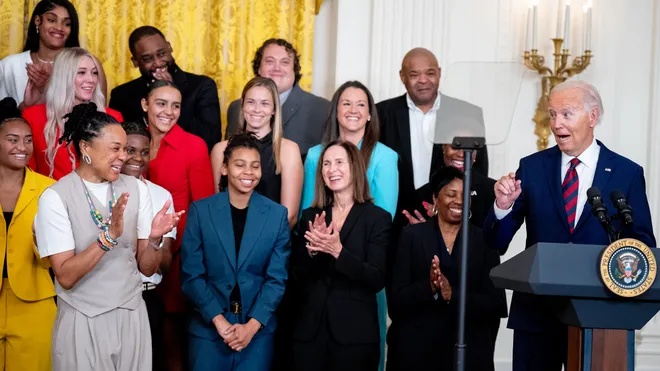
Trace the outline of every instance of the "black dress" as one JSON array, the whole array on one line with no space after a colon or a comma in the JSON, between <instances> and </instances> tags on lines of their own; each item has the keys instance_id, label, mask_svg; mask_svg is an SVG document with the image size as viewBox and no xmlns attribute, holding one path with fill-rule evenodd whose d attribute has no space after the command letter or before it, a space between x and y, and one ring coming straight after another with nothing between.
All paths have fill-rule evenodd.
<instances>
[{"instance_id":1,"label":"black dress","mask_svg":"<svg viewBox=\"0 0 660 371\"><path fill-rule=\"evenodd\" d=\"M393 284L389 311L392 322L388 334L388 371L410 371L420 370L453 371L455 346L457 335L458 284L461 240L459 231L451 256L447 251L436 218L430 218L427 222L405 227L400 238L393 275ZM507 308L504 290L495 288L489 277L490 270L499 264L499 254L485 245L480 228L471 227L468 263L468 281L466 325L467 358L466 371L494 371L492 331L492 322L506 316ZM431 262L434 255L439 257L442 272L447 278L452 288L452 297L448 303L440 297L434 299L429 280Z\"/></svg>"},{"instance_id":2,"label":"black dress","mask_svg":"<svg viewBox=\"0 0 660 371\"><path fill-rule=\"evenodd\" d=\"M281 189L281 175L276 173L276 165L273 150L272 131L270 133L260 140L260 144L261 166L262 176L260 181L256 188L256 191L266 197L275 202L280 203Z\"/></svg>"}]
</instances>

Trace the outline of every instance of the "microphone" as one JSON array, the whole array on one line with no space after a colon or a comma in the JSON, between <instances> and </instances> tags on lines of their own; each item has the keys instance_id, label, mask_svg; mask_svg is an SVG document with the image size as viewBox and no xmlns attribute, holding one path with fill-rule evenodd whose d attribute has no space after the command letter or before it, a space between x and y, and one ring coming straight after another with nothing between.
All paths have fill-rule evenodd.
<instances>
[{"instance_id":1,"label":"microphone","mask_svg":"<svg viewBox=\"0 0 660 371\"><path fill-rule=\"evenodd\" d=\"M610 198L614 205L617 209L617 213L619 218L623 222L624 226L629 226L633 224L632 209L627 203L625 195L620 190L616 189L610 193Z\"/></svg>"},{"instance_id":2,"label":"microphone","mask_svg":"<svg viewBox=\"0 0 660 371\"><path fill-rule=\"evenodd\" d=\"M601 224L607 228L609 228L609 220L607 214L607 209L603 202L603 199L600 191L596 187L592 187L587 190L588 201L591 206L592 210L592 214L598 219Z\"/></svg>"}]
</instances>

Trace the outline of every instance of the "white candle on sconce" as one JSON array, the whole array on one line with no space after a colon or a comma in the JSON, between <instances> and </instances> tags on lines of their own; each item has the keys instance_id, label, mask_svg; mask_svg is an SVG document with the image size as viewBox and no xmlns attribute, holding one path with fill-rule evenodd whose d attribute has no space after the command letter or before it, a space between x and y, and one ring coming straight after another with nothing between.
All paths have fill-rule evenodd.
<instances>
[{"instance_id":1,"label":"white candle on sconce","mask_svg":"<svg viewBox=\"0 0 660 371\"><path fill-rule=\"evenodd\" d=\"M561 13L562 7L562 1L558 0L557 15L557 19L556 34L555 38L562 38L562 33L561 35L562 27L562 11Z\"/></svg>"},{"instance_id":2,"label":"white candle on sconce","mask_svg":"<svg viewBox=\"0 0 660 371\"><path fill-rule=\"evenodd\" d=\"M570 44L569 40L571 35L571 2L570 0L566 0L566 14L564 17L564 49L570 49Z\"/></svg>"},{"instance_id":3,"label":"white candle on sconce","mask_svg":"<svg viewBox=\"0 0 660 371\"><path fill-rule=\"evenodd\" d=\"M528 8L527 21L526 29L525 46L525 50L527 51L531 50L532 46L533 22L532 7L531 3Z\"/></svg>"},{"instance_id":4,"label":"white candle on sconce","mask_svg":"<svg viewBox=\"0 0 660 371\"><path fill-rule=\"evenodd\" d=\"M586 33L585 50L591 50L591 41L592 19L592 2L588 1L587 7L586 18Z\"/></svg>"},{"instance_id":5,"label":"white candle on sconce","mask_svg":"<svg viewBox=\"0 0 660 371\"><path fill-rule=\"evenodd\" d=\"M532 49L537 49L537 6L534 4L532 8L533 19L532 34Z\"/></svg>"}]
</instances>

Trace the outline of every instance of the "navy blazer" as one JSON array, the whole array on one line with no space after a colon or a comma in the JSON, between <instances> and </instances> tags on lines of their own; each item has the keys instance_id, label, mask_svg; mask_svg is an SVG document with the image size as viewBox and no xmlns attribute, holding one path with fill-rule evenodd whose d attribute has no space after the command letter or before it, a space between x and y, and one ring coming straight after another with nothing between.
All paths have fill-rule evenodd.
<instances>
[{"instance_id":1,"label":"navy blazer","mask_svg":"<svg viewBox=\"0 0 660 371\"><path fill-rule=\"evenodd\" d=\"M484 224L484 237L491 247L505 251L520 226L525 222L527 234L526 248L540 242L609 245L608 235L591 212L591 205L587 202L572 234L569 229L561 185L561 152L557 146L522 158L515 178L521 180L522 192L514 204L511 212L501 220L496 219L493 205ZM610 215L617 211L609 198L610 193L615 189L622 190L634 212L635 225L623 232L623 236L638 239L650 247L656 247L650 211L646 194L643 168L632 161L610 150L599 141L600 151L592 186L597 187L602 193L604 202ZM513 329L534 332L543 331L559 324L547 308L542 298L516 292L513 296L508 327Z\"/></svg>"},{"instance_id":2,"label":"navy blazer","mask_svg":"<svg viewBox=\"0 0 660 371\"><path fill-rule=\"evenodd\" d=\"M287 277L290 248L290 235L286 208L255 192L250 197L244 232L237 259L228 192L223 192L195 202L190 205L181 248L181 279L183 293L189 298L199 315L194 315L189 328L190 333L197 336L212 339L218 339L219 335L211 320L218 315L228 312L231 292L235 284L239 284L244 316L243 321L253 318L259 321L263 326L262 332L273 332L276 326L276 320L274 313L284 293Z\"/></svg>"}]
</instances>

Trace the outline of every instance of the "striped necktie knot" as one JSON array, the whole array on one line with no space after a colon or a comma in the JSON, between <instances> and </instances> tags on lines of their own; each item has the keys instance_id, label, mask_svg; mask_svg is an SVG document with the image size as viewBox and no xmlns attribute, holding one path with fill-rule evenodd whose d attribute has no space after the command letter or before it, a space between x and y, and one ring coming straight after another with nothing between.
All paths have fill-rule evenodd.
<instances>
[{"instance_id":1,"label":"striped necktie knot","mask_svg":"<svg viewBox=\"0 0 660 371\"><path fill-rule=\"evenodd\" d=\"M579 158L573 158L571 161L563 182L562 187L565 204L565 208L567 216L567 221L570 228L570 232L573 233L576 222L576 216L579 184L579 180L576 168L580 163Z\"/></svg>"}]
</instances>

